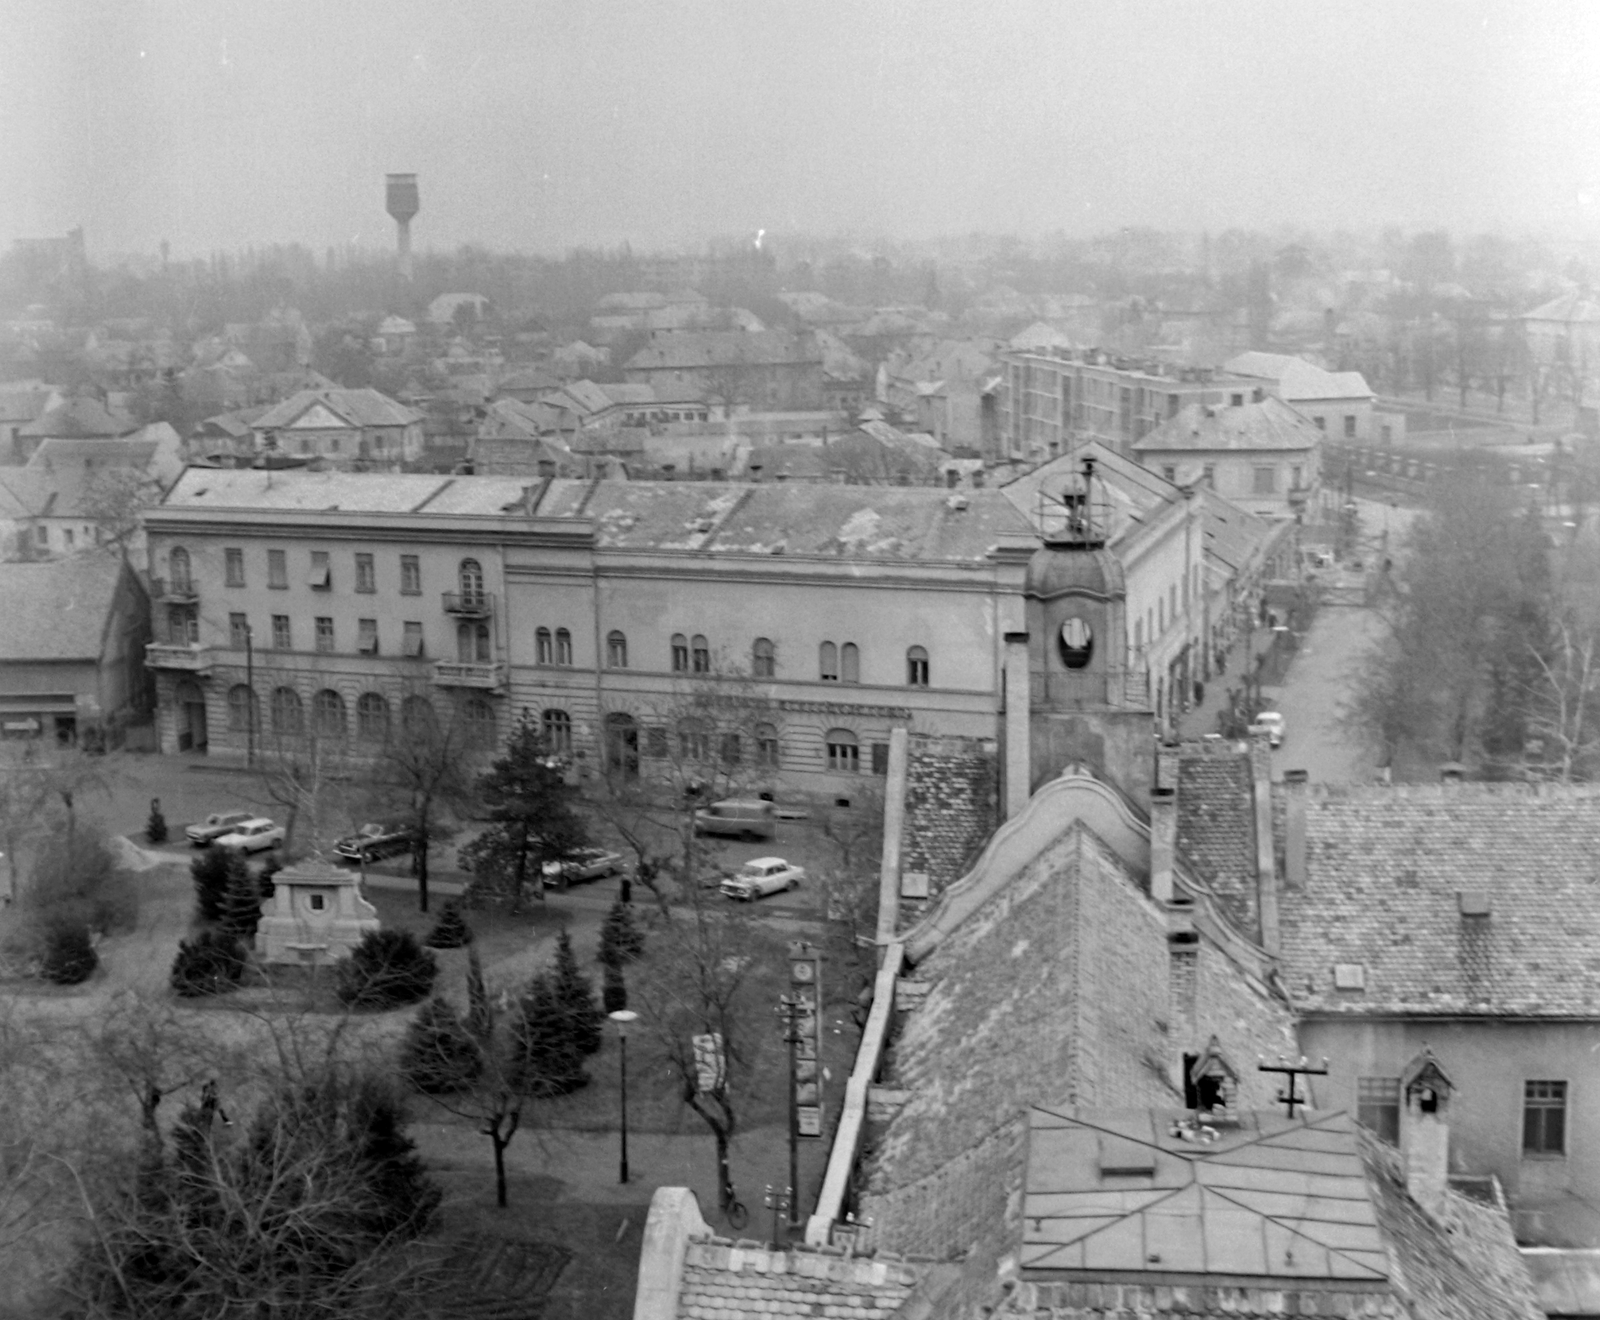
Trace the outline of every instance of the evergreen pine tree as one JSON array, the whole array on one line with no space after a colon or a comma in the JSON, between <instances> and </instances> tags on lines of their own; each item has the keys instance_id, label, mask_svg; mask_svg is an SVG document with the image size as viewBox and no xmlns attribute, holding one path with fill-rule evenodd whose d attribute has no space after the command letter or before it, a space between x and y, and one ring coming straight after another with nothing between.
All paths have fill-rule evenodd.
<instances>
[{"instance_id":1,"label":"evergreen pine tree","mask_svg":"<svg viewBox=\"0 0 1600 1320\"><path fill-rule=\"evenodd\" d=\"M159 799L152 799L150 813L148 817L145 831L147 840L151 845L158 845L166 842L169 836L168 825L160 808Z\"/></svg>"},{"instance_id":2,"label":"evergreen pine tree","mask_svg":"<svg viewBox=\"0 0 1600 1320\"><path fill-rule=\"evenodd\" d=\"M549 1097L568 1093L587 1084L588 1078L583 1065L584 1052L571 1018L557 994L552 978L542 972L531 980L519 1006L519 1018L515 1030L513 1073L517 1086L527 1094L538 1097Z\"/></svg>"},{"instance_id":3,"label":"evergreen pine tree","mask_svg":"<svg viewBox=\"0 0 1600 1320\"><path fill-rule=\"evenodd\" d=\"M552 986L561 1013L569 1022L574 1041L584 1054L595 1054L601 1046L603 1015L596 1003L592 982L579 968L569 933L564 930L559 936Z\"/></svg>"},{"instance_id":4,"label":"evergreen pine tree","mask_svg":"<svg viewBox=\"0 0 1600 1320\"><path fill-rule=\"evenodd\" d=\"M607 1015L627 1008L627 990L621 967L608 964L604 967L602 991L602 1007Z\"/></svg>"},{"instance_id":5,"label":"evergreen pine tree","mask_svg":"<svg viewBox=\"0 0 1600 1320\"><path fill-rule=\"evenodd\" d=\"M482 1069L483 1059L480 1046L449 1002L436 996L423 1005L409 1026L401 1048L401 1072L411 1085L426 1093L435 1094L464 1089L474 1082Z\"/></svg>"},{"instance_id":6,"label":"evergreen pine tree","mask_svg":"<svg viewBox=\"0 0 1600 1320\"><path fill-rule=\"evenodd\" d=\"M444 905L434 926L424 941L427 947L439 949L459 948L471 944L475 936L466 922L458 902L451 900Z\"/></svg>"},{"instance_id":7,"label":"evergreen pine tree","mask_svg":"<svg viewBox=\"0 0 1600 1320\"><path fill-rule=\"evenodd\" d=\"M642 955L644 938L634 923L631 908L620 899L614 902L602 924L600 938L599 960L603 966L620 968L628 962L636 960Z\"/></svg>"},{"instance_id":8,"label":"evergreen pine tree","mask_svg":"<svg viewBox=\"0 0 1600 1320\"><path fill-rule=\"evenodd\" d=\"M193 939L181 941L170 974L170 983L174 992L183 997L190 998L230 991L236 988L244 966L244 951L235 937L225 931L204 930Z\"/></svg>"},{"instance_id":9,"label":"evergreen pine tree","mask_svg":"<svg viewBox=\"0 0 1600 1320\"><path fill-rule=\"evenodd\" d=\"M352 1007L383 1010L418 1001L430 995L437 972L436 960L408 931L381 928L367 932L347 957L337 964L337 993L343 1002Z\"/></svg>"},{"instance_id":10,"label":"evergreen pine tree","mask_svg":"<svg viewBox=\"0 0 1600 1320\"><path fill-rule=\"evenodd\" d=\"M241 854L211 845L190 863L196 894L196 916L202 924L215 924L222 920L228 890L233 877L242 872L247 873L247 866Z\"/></svg>"},{"instance_id":11,"label":"evergreen pine tree","mask_svg":"<svg viewBox=\"0 0 1600 1320\"><path fill-rule=\"evenodd\" d=\"M80 983L88 979L98 967L98 957L88 927L80 922L56 926L47 932L40 971L44 978L56 984L71 985Z\"/></svg>"},{"instance_id":12,"label":"evergreen pine tree","mask_svg":"<svg viewBox=\"0 0 1600 1320\"><path fill-rule=\"evenodd\" d=\"M259 881L250 875L247 866L242 865L229 877L221 908L219 925L223 931L247 945L253 941L261 914L262 895Z\"/></svg>"},{"instance_id":13,"label":"evergreen pine tree","mask_svg":"<svg viewBox=\"0 0 1600 1320\"><path fill-rule=\"evenodd\" d=\"M270 900L276 896L275 875L284 868L281 854L275 849L267 855L261 866L258 876L258 883L262 900Z\"/></svg>"}]
</instances>

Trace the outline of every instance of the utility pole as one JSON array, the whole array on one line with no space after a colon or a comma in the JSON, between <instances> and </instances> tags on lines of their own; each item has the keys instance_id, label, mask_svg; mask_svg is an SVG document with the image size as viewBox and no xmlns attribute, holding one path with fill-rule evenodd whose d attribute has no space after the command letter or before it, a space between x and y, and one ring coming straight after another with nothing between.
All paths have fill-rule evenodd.
<instances>
[{"instance_id":1,"label":"utility pole","mask_svg":"<svg viewBox=\"0 0 1600 1320\"><path fill-rule=\"evenodd\" d=\"M247 664L247 765L254 769L255 759L257 698L253 680L253 631L247 619L243 628L246 642Z\"/></svg>"}]
</instances>

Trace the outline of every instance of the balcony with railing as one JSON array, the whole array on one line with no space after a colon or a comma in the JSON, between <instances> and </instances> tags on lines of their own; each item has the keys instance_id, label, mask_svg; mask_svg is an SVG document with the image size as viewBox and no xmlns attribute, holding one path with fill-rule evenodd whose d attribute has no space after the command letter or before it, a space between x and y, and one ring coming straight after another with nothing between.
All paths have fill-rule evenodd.
<instances>
[{"instance_id":1,"label":"balcony with railing","mask_svg":"<svg viewBox=\"0 0 1600 1320\"><path fill-rule=\"evenodd\" d=\"M166 603L186 603L198 601L199 593L192 577L182 576L178 577L151 577L151 598L156 601Z\"/></svg>"},{"instance_id":2,"label":"balcony with railing","mask_svg":"<svg viewBox=\"0 0 1600 1320\"><path fill-rule=\"evenodd\" d=\"M462 618L489 618L493 613L493 595L485 592L458 592L443 592L442 599L444 612Z\"/></svg>"},{"instance_id":3,"label":"balcony with railing","mask_svg":"<svg viewBox=\"0 0 1600 1320\"><path fill-rule=\"evenodd\" d=\"M208 674L213 667L214 659L211 648L197 643L176 643L154 642L147 644L145 662L148 668L180 671L198 674Z\"/></svg>"},{"instance_id":4,"label":"balcony with railing","mask_svg":"<svg viewBox=\"0 0 1600 1320\"><path fill-rule=\"evenodd\" d=\"M502 662L475 662L438 660L433 665L433 681L436 686L498 691L504 690L507 683L507 666Z\"/></svg>"}]
</instances>

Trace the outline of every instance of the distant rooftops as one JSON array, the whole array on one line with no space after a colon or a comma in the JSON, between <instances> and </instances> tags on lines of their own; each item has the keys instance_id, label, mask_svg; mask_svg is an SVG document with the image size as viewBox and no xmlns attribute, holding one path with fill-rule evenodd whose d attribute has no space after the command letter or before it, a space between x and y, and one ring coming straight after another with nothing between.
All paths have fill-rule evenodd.
<instances>
[{"instance_id":1,"label":"distant rooftops","mask_svg":"<svg viewBox=\"0 0 1600 1320\"><path fill-rule=\"evenodd\" d=\"M1136 453L1179 451L1309 451L1317 446L1324 436L1311 420L1277 397L1269 395L1257 402L1246 402L1238 406L1191 404L1131 445Z\"/></svg>"},{"instance_id":2,"label":"distant rooftops","mask_svg":"<svg viewBox=\"0 0 1600 1320\"><path fill-rule=\"evenodd\" d=\"M1371 400L1376 396L1360 372L1330 372L1294 356L1252 351L1240 354L1224 363L1224 370L1239 376L1272 382L1274 394L1290 403L1335 400Z\"/></svg>"}]
</instances>

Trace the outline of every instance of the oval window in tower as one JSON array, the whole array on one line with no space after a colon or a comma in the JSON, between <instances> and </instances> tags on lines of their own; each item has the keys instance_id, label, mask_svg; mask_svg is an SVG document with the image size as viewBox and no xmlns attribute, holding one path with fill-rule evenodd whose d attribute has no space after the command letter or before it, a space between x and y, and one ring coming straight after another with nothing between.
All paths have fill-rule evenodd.
<instances>
[{"instance_id":1,"label":"oval window in tower","mask_svg":"<svg viewBox=\"0 0 1600 1320\"><path fill-rule=\"evenodd\" d=\"M1089 663L1093 647L1093 634L1088 622L1080 617L1074 616L1064 621L1059 632L1059 643L1062 662L1068 669L1081 669Z\"/></svg>"}]
</instances>

